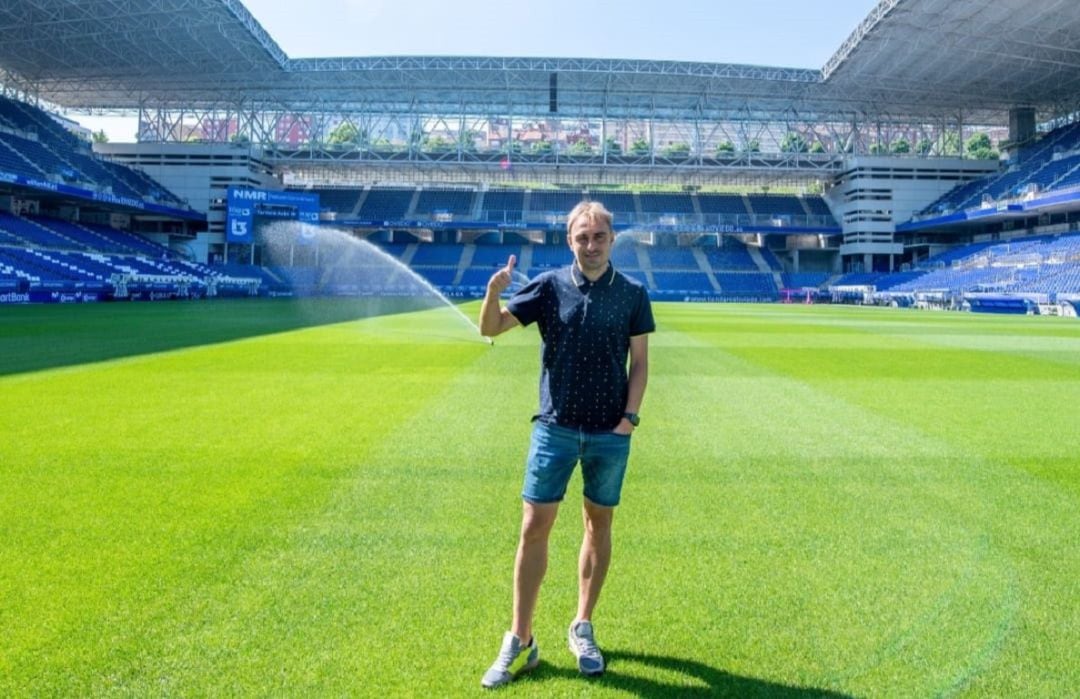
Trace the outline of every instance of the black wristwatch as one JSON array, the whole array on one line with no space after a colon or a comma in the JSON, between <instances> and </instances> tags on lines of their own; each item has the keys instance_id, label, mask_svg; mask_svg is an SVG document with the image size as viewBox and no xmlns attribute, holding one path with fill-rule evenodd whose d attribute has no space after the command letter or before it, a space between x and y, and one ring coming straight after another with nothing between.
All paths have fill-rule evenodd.
<instances>
[{"instance_id":1,"label":"black wristwatch","mask_svg":"<svg viewBox=\"0 0 1080 699\"><path fill-rule=\"evenodd\" d=\"M638 414L630 412L625 412L623 417L629 421L633 427L637 427L640 422L640 418Z\"/></svg>"}]
</instances>

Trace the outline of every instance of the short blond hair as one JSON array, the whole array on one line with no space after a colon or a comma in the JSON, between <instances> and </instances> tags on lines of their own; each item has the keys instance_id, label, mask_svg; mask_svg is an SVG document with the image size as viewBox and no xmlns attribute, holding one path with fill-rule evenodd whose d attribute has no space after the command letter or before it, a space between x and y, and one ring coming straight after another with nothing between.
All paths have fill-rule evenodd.
<instances>
[{"instance_id":1,"label":"short blond hair","mask_svg":"<svg viewBox=\"0 0 1080 699\"><path fill-rule=\"evenodd\" d=\"M567 235L570 236L572 228L578 218L585 218L592 223L602 223L609 233L613 233L612 221L614 216L604 206L601 202L595 201L582 201L573 208L568 215L566 226Z\"/></svg>"}]
</instances>

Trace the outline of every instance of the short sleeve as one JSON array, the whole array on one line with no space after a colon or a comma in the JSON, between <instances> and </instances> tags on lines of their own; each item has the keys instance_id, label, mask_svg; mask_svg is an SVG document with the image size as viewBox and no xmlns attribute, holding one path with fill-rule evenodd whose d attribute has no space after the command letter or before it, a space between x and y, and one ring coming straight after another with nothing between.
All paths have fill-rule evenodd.
<instances>
[{"instance_id":1,"label":"short sleeve","mask_svg":"<svg viewBox=\"0 0 1080 699\"><path fill-rule=\"evenodd\" d=\"M545 284L545 275L540 275L529 282L516 292L508 301L506 305L507 310L520 322L522 326L527 326L540 319L542 308L542 301Z\"/></svg>"},{"instance_id":2,"label":"short sleeve","mask_svg":"<svg viewBox=\"0 0 1080 699\"><path fill-rule=\"evenodd\" d=\"M651 308L651 303L646 290L643 287L639 287L638 299L632 316L630 322L630 336L636 336L645 334L655 332L655 324Z\"/></svg>"}]
</instances>

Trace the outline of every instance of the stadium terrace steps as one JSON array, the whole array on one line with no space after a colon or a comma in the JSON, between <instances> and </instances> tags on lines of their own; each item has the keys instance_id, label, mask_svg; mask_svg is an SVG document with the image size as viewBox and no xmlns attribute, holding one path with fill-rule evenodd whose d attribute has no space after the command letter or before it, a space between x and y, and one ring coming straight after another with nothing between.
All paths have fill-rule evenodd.
<instances>
[{"instance_id":1,"label":"stadium terrace steps","mask_svg":"<svg viewBox=\"0 0 1080 699\"><path fill-rule=\"evenodd\" d=\"M633 242L620 245L613 253L613 263L621 272L640 281L659 298L712 297L730 300L776 300L779 287L773 271L760 271L745 248L729 244L725 249L707 248L671 248ZM517 271L530 277L551 269L565 266L572 258L564 245L474 244L459 247L462 251L456 265L439 250L439 244L415 244L420 251L417 256L424 264L413 264L413 269L435 286L447 293L481 295L492 273L504 264L510 254L518 257ZM820 284L828 275L821 275L815 279ZM717 260L715 271L711 259Z\"/></svg>"},{"instance_id":2,"label":"stadium terrace steps","mask_svg":"<svg viewBox=\"0 0 1080 699\"><path fill-rule=\"evenodd\" d=\"M807 214L799 198L791 195L770 195L746 194L744 198L752 214L760 214L782 216L802 216Z\"/></svg>"},{"instance_id":3,"label":"stadium terrace steps","mask_svg":"<svg viewBox=\"0 0 1080 699\"><path fill-rule=\"evenodd\" d=\"M752 213L748 208L746 200L740 195L729 194L699 193L696 196L701 213L705 215L718 214L748 215Z\"/></svg>"},{"instance_id":4,"label":"stadium terrace steps","mask_svg":"<svg viewBox=\"0 0 1080 699\"><path fill-rule=\"evenodd\" d=\"M81 175L70 163L63 160L41 143L37 141L9 134L0 134L0 138L8 147L34 166L48 177L75 182L86 181L85 175Z\"/></svg>"},{"instance_id":5,"label":"stadium terrace steps","mask_svg":"<svg viewBox=\"0 0 1080 699\"><path fill-rule=\"evenodd\" d=\"M0 227L21 238L32 246L44 248L65 249L87 249L87 246L43 224L38 220L20 217L0 211Z\"/></svg>"},{"instance_id":6,"label":"stadium terrace steps","mask_svg":"<svg viewBox=\"0 0 1080 699\"><path fill-rule=\"evenodd\" d=\"M634 245L633 250L634 255L637 261L636 268L640 269L650 290L655 290L658 288L655 275L648 252L643 245ZM614 261L614 254L612 258Z\"/></svg>"},{"instance_id":7,"label":"stadium terrace steps","mask_svg":"<svg viewBox=\"0 0 1080 699\"><path fill-rule=\"evenodd\" d=\"M585 192L584 197L592 201L597 201L601 203L610 211L615 215L616 220L629 216L636 216L638 213L638 204L636 203L634 194L627 192L600 192Z\"/></svg>"},{"instance_id":8,"label":"stadium terrace steps","mask_svg":"<svg viewBox=\"0 0 1080 699\"><path fill-rule=\"evenodd\" d=\"M404 214L404 218L412 220L411 219L415 218L416 211L418 202L419 202L421 191L420 189L414 189L411 193L407 207Z\"/></svg>"},{"instance_id":9,"label":"stadium terrace steps","mask_svg":"<svg viewBox=\"0 0 1080 699\"><path fill-rule=\"evenodd\" d=\"M333 188L319 188L310 190L296 190L308 193L315 194L319 197L320 210L346 216L351 215L358 202L365 194L364 190Z\"/></svg>"},{"instance_id":10,"label":"stadium terrace steps","mask_svg":"<svg viewBox=\"0 0 1080 699\"><path fill-rule=\"evenodd\" d=\"M476 193L472 207L469 213L469 217L473 220L480 220L484 205L484 201L486 196L486 190L481 187Z\"/></svg>"},{"instance_id":11,"label":"stadium terrace steps","mask_svg":"<svg viewBox=\"0 0 1080 699\"><path fill-rule=\"evenodd\" d=\"M719 284L709 263L709 261L704 252L700 247L695 246L691 249L699 269L705 274L713 291L719 292L720 288Z\"/></svg>"},{"instance_id":12,"label":"stadium terrace steps","mask_svg":"<svg viewBox=\"0 0 1080 699\"><path fill-rule=\"evenodd\" d=\"M124 182L140 197L144 200L162 203L180 208L188 208L186 203L178 197L165 189L148 175L135 167L122 165L106 160L97 161L116 177Z\"/></svg>"},{"instance_id":13,"label":"stadium terrace steps","mask_svg":"<svg viewBox=\"0 0 1080 699\"><path fill-rule=\"evenodd\" d=\"M354 218L358 217L363 206L371 190L371 186L367 185L362 190L353 208L349 213L349 218Z\"/></svg>"},{"instance_id":14,"label":"stadium terrace steps","mask_svg":"<svg viewBox=\"0 0 1080 699\"><path fill-rule=\"evenodd\" d=\"M454 244L436 243L421 243L417 245L416 250L409 264L413 266L432 266L457 267L460 263L463 252L463 246Z\"/></svg>"},{"instance_id":15,"label":"stadium terrace steps","mask_svg":"<svg viewBox=\"0 0 1080 699\"><path fill-rule=\"evenodd\" d=\"M0 118L6 126L0 133L0 169L31 178L43 178L55 182L65 182L97 191L110 192L117 196L161 202L181 208L188 208L184 202L143 172L96 156L90 144L67 130L45 112L27 104L0 96Z\"/></svg>"},{"instance_id":16,"label":"stadium terrace steps","mask_svg":"<svg viewBox=\"0 0 1080 699\"><path fill-rule=\"evenodd\" d=\"M691 195L683 194L673 194L642 192L637 195L641 208L640 215L662 215L667 214L700 215L700 211L695 204L695 200Z\"/></svg>"},{"instance_id":17,"label":"stadium terrace steps","mask_svg":"<svg viewBox=\"0 0 1080 699\"><path fill-rule=\"evenodd\" d=\"M798 273L788 272L782 273L782 288L786 288L790 289L795 288L822 288L829 279L830 275L826 272L802 272Z\"/></svg>"},{"instance_id":18,"label":"stadium terrace steps","mask_svg":"<svg viewBox=\"0 0 1080 699\"><path fill-rule=\"evenodd\" d=\"M715 292L716 288L712 280L702 272L678 271L654 271L650 272L655 282L657 289L663 289L675 293L694 293Z\"/></svg>"},{"instance_id":19,"label":"stadium terrace steps","mask_svg":"<svg viewBox=\"0 0 1080 699\"><path fill-rule=\"evenodd\" d=\"M1047 133L1034 145L1021 148L1008 162L1007 169L962 183L943 194L919 212L919 216L941 215L981 206L985 203L1022 196L1034 186L1041 191L1048 191L1080 184L1080 124L1071 124Z\"/></svg>"},{"instance_id":20,"label":"stadium terrace steps","mask_svg":"<svg viewBox=\"0 0 1080 699\"><path fill-rule=\"evenodd\" d=\"M691 270L698 269L697 261L692 251L685 247L653 247L645 257L641 265L642 270L651 268L669 270ZM638 245L639 259L640 261L646 246Z\"/></svg>"},{"instance_id":21,"label":"stadium terrace steps","mask_svg":"<svg viewBox=\"0 0 1080 699\"><path fill-rule=\"evenodd\" d=\"M411 218L417 217L432 218L443 214L451 216L462 217L466 216L472 212L474 208L473 204L475 192L471 190L451 189L433 189L417 190L416 196L407 216Z\"/></svg>"},{"instance_id":22,"label":"stadium terrace steps","mask_svg":"<svg viewBox=\"0 0 1080 699\"><path fill-rule=\"evenodd\" d=\"M10 136L0 133L0 167L11 172L34 178L48 176L46 172L24 153L24 149L19 148L14 136Z\"/></svg>"},{"instance_id":23,"label":"stadium terrace steps","mask_svg":"<svg viewBox=\"0 0 1080 699\"><path fill-rule=\"evenodd\" d=\"M510 223L522 220L526 211L528 192L520 190L489 189L485 192L482 202L482 210L479 215L482 220Z\"/></svg>"},{"instance_id":24,"label":"stadium terrace steps","mask_svg":"<svg viewBox=\"0 0 1080 699\"><path fill-rule=\"evenodd\" d=\"M531 245L526 245L522 247L518 260L518 263L522 269L523 272L527 274L532 266L532 258L534 247Z\"/></svg>"},{"instance_id":25,"label":"stadium terrace steps","mask_svg":"<svg viewBox=\"0 0 1080 699\"><path fill-rule=\"evenodd\" d=\"M1041 294L1063 293L1080 294L1080 269L1075 262L1080 256L1080 234L1070 233L1056 236L1038 236L1007 241L974 243L933 257L924 262L921 269L892 273L864 274L848 274L833 282L829 286L874 286L877 290L900 293L941 292L956 295L974 292Z\"/></svg>"},{"instance_id":26,"label":"stadium terrace steps","mask_svg":"<svg viewBox=\"0 0 1080 699\"><path fill-rule=\"evenodd\" d=\"M583 199L583 194L579 191L541 190L531 190L528 213L544 214L556 216L564 216Z\"/></svg>"},{"instance_id":27,"label":"stadium terrace steps","mask_svg":"<svg viewBox=\"0 0 1080 699\"><path fill-rule=\"evenodd\" d=\"M458 286L461 282L461 279L466 271L473 263L473 259L476 251L476 245L469 244L463 246L461 258L455 271L455 275L450 285Z\"/></svg>"},{"instance_id":28,"label":"stadium terrace steps","mask_svg":"<svg viewBox=\"0 0 1080 699\"><path fill-rule=\"evenodd\" d=\"M65 221L40 217L27 217L27 220L55 235L60 236L74 243L70 246L79 249L98 250L114 252L131 252L116 245L89 230Z\"/></svg>"},{"instance_id":29,"label":"stadium terrace steps","mask_svg":"<svg viewBox=\"0 0 1080 699\"><path fill-rule=\"evenodd\" d=\"M413 259L420 244L414 243L408 243L401 252L400 261L407 266L411 266L413 263Z\"/></svg>"},{"instance_id":30,"label":"stadium terrace steps","mask_svg":"<svg viewBox=\"0 0 1080 699\"><path fill-rule=\"evenodd\" d=\"M788 225L838 225L821 196L760 195L756 210L750 210L749 198L732 194L672 193L572 190L522 190L493 188L399 187L366 187L358 192L354 189L348 201L339 201L345 194L329 189L321 195L329 198L322 208L367 221L481 221L492 224L526 221L552 224L564 219L568 211L583 200L596 200L613 212L620 225L678 225L679 220L694 225L723 223L736 224L755 219L765 225L777 219L785 220ZM349 200L355 203L349 210Z\"/></svg>"},{"instance_id":31,"label":"stadium terrace steps","mask_svg":"<svg viewBox=\"0 0 1080 699\"><path fill-rule=\"evenodd\" d=\"M416 196L416 191L390 188L371 188L368 193L358 214L360 218L367 220L403 220L412 204L413 197Z\"/></svg>"},{"instance_id":32,"label":"stadium terrace steps","mask_svg":"<svg viewBox=\"0 0 1080 699\"><path fill-rule=\"evenodd\" d=\"M754 246L747 246L746 249L748 254L758 270L764 273L770 274L775 270L765 259L762 255L760 249Z\"/></svg>"}]
</instances>

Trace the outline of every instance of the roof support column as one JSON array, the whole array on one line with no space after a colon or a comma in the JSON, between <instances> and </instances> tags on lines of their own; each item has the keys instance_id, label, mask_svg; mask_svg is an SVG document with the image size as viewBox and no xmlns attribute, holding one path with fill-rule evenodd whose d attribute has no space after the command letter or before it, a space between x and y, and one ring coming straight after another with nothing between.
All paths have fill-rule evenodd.
<instances>
[{"instance_id":1,"label":"roof support column","mask_svg":"<svg viewBox=\"0 0 1080 699\"><path fill-rule=\"evenodd\" d=\"M1009 110L1009 143L1014 144L1024 143L1034 138L1036 131L1036 115L1034 107L1016 107Z\"/></svg>"},{"instance_id":2,"label":"roof support column","mask_svg":"<svg viewBox=\"0 0 1080 699\"><path fill-rule=\"evenodd\" d=\"M602 163L607 166L608 158L607 135L607 116L601 116L600 123L600 144Z\"/></svg>"}]
</instances>

